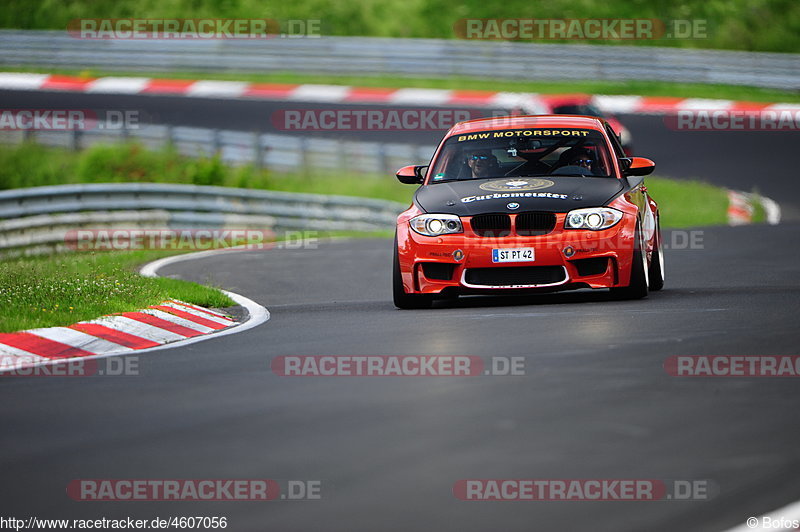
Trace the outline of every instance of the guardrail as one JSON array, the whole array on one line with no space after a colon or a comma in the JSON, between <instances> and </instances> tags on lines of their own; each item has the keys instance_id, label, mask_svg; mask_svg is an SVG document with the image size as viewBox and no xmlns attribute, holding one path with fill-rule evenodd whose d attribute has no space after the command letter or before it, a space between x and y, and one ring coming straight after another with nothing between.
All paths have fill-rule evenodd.
<instances>
[{"instance_id":1,"label":"guardrail","mask_svg":"<svg viewBox=\"0 0 800 532\"><path fill-rule=\"evenodd\" d=\"M29 140L48 146L82 149L97 144L115 143L134 140L149 148L158 149L171 143L180 153L192 157L218 155L224 163L235 165L251 164L257 167L288 173L308 173L313 170L344 172L356 174L393 175L396 169L407 164L429 162L436 147L408 144L353 141L286 135L250 133L249 132L144 124L137 128L60 131L29 130L23 131L0 130L0 143L13 144Z\"/></svg>"},{"instance_id":2,"label":"guardrail","mask_svg":"<svg viewBox=\"0 0 800 532\"><path fill-rule=\"evenodd\" d=\"M76 229L242 229L318 231L374 231L392 229L397 215L408 206L397 202L344 196L331 196L206 186L162 184L129 184L125 183L48 186L0 191L0 256L42 253L69 249L71 236Z\"/></svg>"},{"instance_id":3,"label":"guardrail","mask_svg":"<svg viewBox=\"0 0 800 532\"><path fill-rule=\"evenodd\" d=\"M310 73L436 77L451 76L529 80L641 80L742 85L770 88L800 89L800 54L791 54L635 46L561 44L422 39L403 39L356 37L333 37L255 40L83 40L71 37L64 31L30 31L2 30L0 34L0 66L28 66L156 72L180 71L203 72L251 72L290 71Z\"/></svg>"}]
</instances>

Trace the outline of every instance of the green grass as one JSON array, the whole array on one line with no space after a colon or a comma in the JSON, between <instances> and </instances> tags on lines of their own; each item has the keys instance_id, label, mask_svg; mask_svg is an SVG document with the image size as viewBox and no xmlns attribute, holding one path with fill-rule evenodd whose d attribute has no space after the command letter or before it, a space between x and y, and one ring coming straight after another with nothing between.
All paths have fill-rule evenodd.
<instances>
[{"instance_id":1,"label":"green grass","mask_svg":"<svg viewBox=\"0 0 800 532\"><path fill-rule=\"evenodd\" d=\"M535 18L539 19L600 18L683 20L701 19L708 22L707 37L667 40L603 41L602 44L626 44L795 52L800 49L800 4L795 0L611 0L604 2L589 0L552 0L532 3L528 0L506 0L502 2L487 2L483 0L461 0L456 3L440 0L299 0L292 2L266 2L259 0L6 0L0 15L0 27L39 29L63 29L72 18L178 18L182 17L203 18L221 17L320 20L323 35L360 35L394 37L454 38L453 24L461 18Z\"/></svg>"},{"instance_id":2,"label":"green grass","mask_svg":"<svg viewBox=\"0 0 800 532\"><path fill-rule=\"evenodd\" d=\"M216 289L191 282L167 278L144 278L134 271L142 263L164 256L164 251L133 251L109 253L69 253L46 256L0 260L0 332L9 332L38 327L62 326L108 314L137 310L172 298L207 307L226 307L235 304L229 298Z\"/></svg>"},{"instance_id":3,"label":"green grass","mask_svg":"<svg viewBox=\"0 0 800 532\"><path fill-rule=\"evenodd\" d=\"M683 98L712 98L762 102L800 103L800 91L790 91L743 86L662 82L658 81L623 81L615 82L595 80L571 81L521 81L457 77L440 78L385 76L355 76L294 73L290 72L252 73L183 72L133 72L120 70L72 69L51 69L31 67L6 67L0 67L4 71L60 74L85 77L122 76L142 76L155 78L224 80L252 82L298 84L327 84L391 88L428 88L458 90L474 90L520 92L547 94L580 93L593 94L657 96Z\"/></svg>"},{"instance_id":4,"label":"green grass","mask_svg":"<svg viewBox=\"0 0 800 532\"><path fill-rule=\"evenodd\" d=\"M753 212L752 219L753 223L765 223L767 218L765 209L763 205L760 200L753 202ZM761 198L757 191L753 191L756 195L756 199Z\"/></svg>"},{"instance_id":5,"label":"green grass","mask_svg":"<svg viewBox=\"0 0 800 532\"><path fill-rule=\"evenodd\" d=\"M146 150L137 144L109 145L96 145L81 152L45 147L31 142L15 146L0 146L0 190L36 186L83 183L112 183L151 182L227 186L244 188L371 197L410 202L413 188L401 184L392 176L317 175L279 174L247 166L236 168L226 166L216 157L196 159L181 156L169 147L156 151Z\"/></svg>"},{"instance_id":6,"label":"green grass","mask_svg":"<svg viewBox=\"0 0 800 532\"><path fill-rule=\"evenodd\" d=\"M663 228L679 228L703 226L723 225L727 224L727 211L728 205L727 192L722 188L697 180L677 180L655 177L647 177L645 182L649 193L658 203L661 217L661 224Z\"/></svg>"}]
</instances>

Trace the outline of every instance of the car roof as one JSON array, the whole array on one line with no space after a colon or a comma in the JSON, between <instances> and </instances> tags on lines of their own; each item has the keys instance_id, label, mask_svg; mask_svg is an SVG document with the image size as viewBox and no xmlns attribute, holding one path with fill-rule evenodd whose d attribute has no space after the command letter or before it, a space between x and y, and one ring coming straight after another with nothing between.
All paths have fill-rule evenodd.
<instances>
[{"instance_id":1,"label":"car roof","mask_svg":"<svg viewBox=\"0 0 800 532\"><path fill-rule=\"evenodd\" d=\"M552 108L561 106L572 105L587 105L592 103L592 96L588 94L560 94L556 95L537 95L536 98Z\"/></svg>"},{"instance_id":2,"label":"car roof","mask_svg":"<svg viewBox=\"0 0 800 532\"><path fill-rule=\"evenodd\" d=\"M526 128L556 128L560 127L592 129L600 131L604 131L603 119L596 117L577 115L525 115L521 116L507 116L477 119L457 123L448 132L447 137L458 134L480 131L487 131Z\"/></svg>"}]
</instances>

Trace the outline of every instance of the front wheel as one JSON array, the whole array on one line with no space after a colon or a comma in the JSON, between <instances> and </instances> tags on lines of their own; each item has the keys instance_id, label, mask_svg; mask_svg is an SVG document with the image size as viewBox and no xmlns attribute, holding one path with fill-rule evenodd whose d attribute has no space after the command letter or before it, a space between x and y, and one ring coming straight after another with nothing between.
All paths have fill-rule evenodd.
<instances>
[{"instance_id":1,"label":"front wheel","mask_svg":"<svg viewBox=\"0 0 800 532\"><path fill-rule=\"evenodd\" d=\"M417 309L430 308L434 299L431 295L419 294L410 294L406 293L403 285L399 262L399 256L397 246L397 239L395 236L394 247L393 274L393 301L395 306L401 309Z\"/></svg>"},{"instance_id":2,"label":"front wheel","mask_svg":"<svg viewBox=\"0 0 800 532\"><path fill-rule=\"evenodd\" d=\"M646 260L646 246L642 239L642 233L637 224L634 241L633 261L632 261L630 281L629 285L625 287L610 288L610 292L615 299L641 299L647 297L649 290L649 269Z\"/></svg>"}]
</instances>

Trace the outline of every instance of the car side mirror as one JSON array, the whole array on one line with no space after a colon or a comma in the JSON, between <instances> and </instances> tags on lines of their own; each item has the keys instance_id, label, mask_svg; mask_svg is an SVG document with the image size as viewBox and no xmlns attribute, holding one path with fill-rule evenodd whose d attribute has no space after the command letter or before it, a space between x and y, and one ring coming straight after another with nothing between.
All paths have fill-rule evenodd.
<instances>
[{"instance_id":1,"label":"car side mirror","mask_svg":"<svg viewBox=\"0 0 800 532\"><path fill-rule=\"evenodd\" d=\"M401 183L408 184L421 184L424 180L424 174L423 169L427 169L427 166L417 165L411 165L400 168L396 173L396 177Z\"/></svg>"},{"instance_id":2,"label":"car side mirror","mask_svg":"<svg viewBox=\"0 0 800 532\"><path fill-rule=\"evenodd\" d=\"M628 158L624 158L620 159L623 169L623 174L627 176L643 176L651 174L655 168L655 162L649 159L642 157L632 157Z\"/></svg>"}]
</instances>

